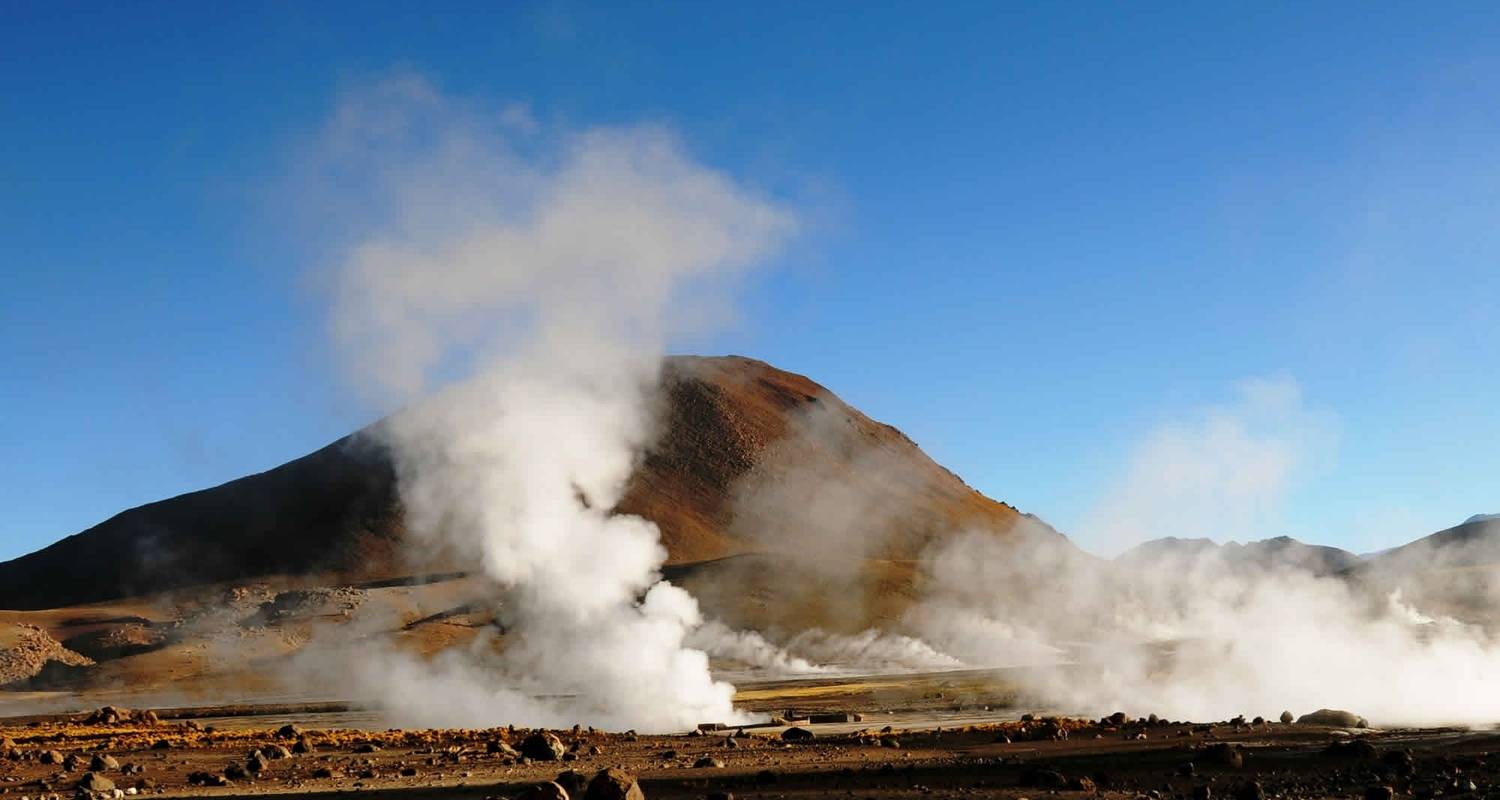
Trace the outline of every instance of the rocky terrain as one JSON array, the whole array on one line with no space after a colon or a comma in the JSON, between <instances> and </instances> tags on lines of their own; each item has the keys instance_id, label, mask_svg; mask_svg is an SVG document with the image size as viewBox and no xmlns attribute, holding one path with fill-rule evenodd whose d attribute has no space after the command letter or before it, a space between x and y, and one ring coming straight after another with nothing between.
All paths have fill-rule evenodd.
<instances>
[{"instance_id":1,"label":"rocky terrain","mask_svg":"<svg viewBox=\"0 0 1500 800\"><path fill-rule=\"evenodd\" d=\"M653 798L779 798L835 795L873 798L984 797L1236 798L1294 798L1491 797L1500 785L1500 742L1493 733L1375 730L1349 725L1354 715L1335 711L1200 723L1112 715L1098 720L1022 715L1019 719L947 726L885 724L879 710L820 712L741 729L710 724L670 737L606 732L577 726L564 730L366 730L259 721L256 717L200 719L203 708L136 712L108 707L84 716L0 719L0 797L42 800L68 796L309 796L351 792L361 796L619 800ZM761 706L799 695L785 689L761 694Z\"/></svg>"}]
</instances>

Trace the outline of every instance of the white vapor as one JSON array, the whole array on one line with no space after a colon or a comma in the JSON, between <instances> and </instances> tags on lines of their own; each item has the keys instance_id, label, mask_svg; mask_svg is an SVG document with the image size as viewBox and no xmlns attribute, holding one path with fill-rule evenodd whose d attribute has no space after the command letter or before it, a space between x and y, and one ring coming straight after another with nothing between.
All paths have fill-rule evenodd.
<instances>
[{"instance_id":1,"label":"white vapor","mask_svg":"<svg viewBox=\"0 0 1500 800\"><path fill-rule=\"evenodd\" d=\"M1041 666L1014 674L1033 699L1069 711L1098 715L1116 710L1188 719L1223 719L1237 714L1273 716L1288 708L1299 714L1323 707L1348 708L1378 724L1493 724L1500 720L1500 694L1486 687L1500 666L1500 644L1489 631L1497 605L1488 580L1475 580L1471 563L1495 565L1495 549L1484 544L1412 549L1401 560L1340 567L1323 560L1328 555L1283 539L1217 548L1206 542L1165 542L1107 562L1043 535L1000 537L979 530L947 537L928 553L929 589L904 620L909 631L975 666ZM1094 540L1126 544L1151 536L1183 534L1223 539L1241 535L1266 522L1306 466L1329 449L1332 425L1328 417L1308 410L1293 382L1284 380L1242 384L1240 402L1148 435L1114 494L1098 513Z\"/></svg>"},{"instance_id":2,"label":"white vapor","mask_svg":"<svg viewBox=\"0 0 1500 800\"><path fill-rule=\"evenodd\" d=\"M1241 538L1261 533L1274 524L1288 490L1301 474L1327 457L1335 441L1334 427L1327 415L1306 407L1299 385L1289 377L1253 378L1237 384L1235 403L1206 410L1193 419L1166 424L1151 432L1137 446L1122 477L1080 524L1082 540L1095 549L1110 553L1163 536Z\"/></svg>"},{"instance_id":3,"label":"white vapor","mask_svg":"<svg viewBox=\"0 0 1500 800\"><path fill-rule=\"evenodd\" d=\"M333 331L361 386L408 404L382 428L392 449L410 537L469 557L504 589L509 630L493 664L494 647L433 661L393 659L388 696L396 718L428 724L572 724L664 730L735 718L731 686L711 678L706 655L684 641L701 620L694 598L659 578L666 554L653 522L612 513L641 451L653 435L653 398L662 354L679 327L678 303L713 306L716 288L772 253L795 230L793 215L689 157L674 136L653 127L539 133L529 114L519 126L514 108L491 114L449 98L419 78L402 77L353 93L340 105L325 135L323 174L345 178L375 222L344 240L334 282Z\"/></svg>"}]
</instances>

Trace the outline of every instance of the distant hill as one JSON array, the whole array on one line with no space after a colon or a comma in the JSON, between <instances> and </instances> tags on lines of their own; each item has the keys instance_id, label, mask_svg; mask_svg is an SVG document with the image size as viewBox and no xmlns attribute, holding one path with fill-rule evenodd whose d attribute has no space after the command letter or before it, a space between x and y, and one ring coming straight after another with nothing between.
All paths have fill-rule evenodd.
<instances>
[{"instance_id":1,"label":"distant hill","mask_svg":"<svg viewBox=\"0 0 1500 800\"><path fill-rule=\"evenodd\" d=\"M898 429L871 420L810 379L742 357L671 357L665 364L662 380L661 436L645 455L617 509L656 521L673 566L707 561L742 553L768 551L799 557L800 542L817 532L796 529L812 517L758 518L768 526L786 528L786 535L767 539L735 521L736 496L746 485L788 499L787 506L807 505L825 485L850 498L886 498L890 519L900 522L850 559L918 560L933 539L968 527L1005 532L1026 516L979 493L930 459ZM276 468L207 489L134 508L34 553L0 564L0 609L50 608L270 575L317 575L340 581L374 580L462 566L438 557L415 563L402 545L405 527L389 453L376 434L378 424Z\"/></svg>"},{"instance_id":2,"label":"distant hill","mask_svg":"<svg viewBox=\"0 0 1500 800\"><path fill-rule=\"evenodd\" d=\"M1338 548L1307 544L1286 536L1245 543L1231 542L1222 545L1205 538L1191 539L1168 537L1145 542L1115 558L1116 563L1127 566L1170 563L1203 558L1218 559L1231 568L1252 568L1263 569L1296 568L1319 576L1340 573L1356 566L1361 560L1358 555Z\"/></svg>"}]
</instances>

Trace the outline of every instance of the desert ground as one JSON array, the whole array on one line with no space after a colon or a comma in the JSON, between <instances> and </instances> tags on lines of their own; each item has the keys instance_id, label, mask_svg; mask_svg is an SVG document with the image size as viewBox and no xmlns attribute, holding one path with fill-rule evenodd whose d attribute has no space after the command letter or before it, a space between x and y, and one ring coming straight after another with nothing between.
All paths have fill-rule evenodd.
<instances>
[{"instance_id":1,"label":"desert ground","mask_svg":"<svg viewBox=\"0 0 1500 800\"><path fill-rule=\"evenodd\" d=\"M81 714L48 714L0 718L0 796L33 800L78 794L187 796L514 797L625 797L624 786L594 776L612 768L628 776L646 797L792 798L830 795L859 798L1092 796L1145 798L1368 797L1493 797L1500 772L1500 734L1455 729L1381 730L1337 724L1348 720L1284 722L1259 718L1193 722L1113 717L1090 720L954 702L959 697L981 702L976 687L997 685L993 675L960 674L767 682L742 688L736 704L772 716L767 723L735 729L712 726L671 736L572 729L401 730L380 728L378 714L339 704L137 709L104 708Z\"/></svg>"}]
</instances>

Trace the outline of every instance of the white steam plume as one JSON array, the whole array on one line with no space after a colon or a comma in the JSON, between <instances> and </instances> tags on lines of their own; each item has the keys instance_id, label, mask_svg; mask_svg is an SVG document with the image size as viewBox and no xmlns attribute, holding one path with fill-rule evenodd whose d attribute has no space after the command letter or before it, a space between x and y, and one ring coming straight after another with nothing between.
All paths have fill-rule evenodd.
<instances>
[{"instance_id":1,"label":"white steam plume","mask_svg":"<svg viewBox=\"0 0 1500 800\"><path fill-rule=\"evenodd\" d=\"M1489 633L1497 609L1487 580L1475 580L1474 563L1493 575L1496 549L1463 542L1444 548L1410 547L1397 558L1331 569L1324 553L1282 539L1220 550L1208 542L1172 542L1104 561L1046 537L1003 538L977 531L941 541L928 556L929 592L904 620L910 631L973 665L1054 665L1014 674L1036 699L1072 711L1210 719L1342 706L1378 724L1493 724L1500 720L1500 695L1486 685L1500 667L1500 643ZM1240 405L1212 410L1194 422L1171 425L1146 437L1118 491L1096 516L1106 533L1133 538L1173 533L1227 538L1273 516L1299 468L1328 444L1328 420L1303 408L1294 383L1248 383Z\"/></svg>"},{"instance_id":2,"label":"white steam plume","mask_svg":"<svg viewBox=\"0 0 1500 800\"><path fill-rule=\"evenodd\" d=\"M1326 415L1305 407L1298 384L1287 376L1248 379L1238 384L1235 403L1208 409L1193 419L1161 425L1137 445L1124 475L1080 525L1085 545L1109 554L1153 538L1166 536L1240 538L1260 534L1278 522L1277 511L1296 478L1323 459L1334 443L1334 427Z\"/></svg>"},{"instance_id":3,"label":"white steam plume","mask_svg":"<svg viewBox=\"0 0 1500 800\"><path fill-rule=\"evenodd\" d=\"M396 659L389 697L398 716L429 724L591 724L669 731L707 720L732 720L732 687L711 677L706 655L684 643L700 619L695 599L658 576L666 554L651 521L612 513L641 450L653 433L652 402L661 357L687 299L702 307L715 286L769 255L794 229L792 215L688 157L674 137L656 128L598 129L540 139L534 123L518 126L512 111L489 115L446 97L421 79L405 77L353 94L341 105L327 133L328 175L347 177L380 223L347 241L335 279L334 331L363 385L410 403L383 426L395 459L409 534L466 555L505 588L510 627L497 664L453 656L430 664Z\"/></svg>"}]
</instances>

